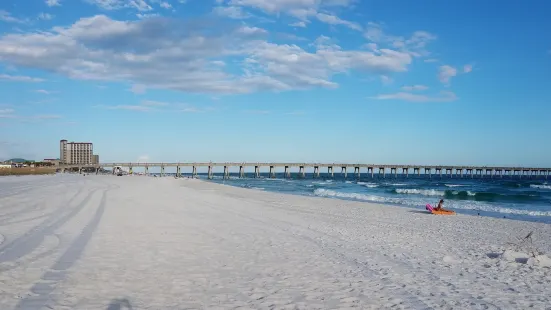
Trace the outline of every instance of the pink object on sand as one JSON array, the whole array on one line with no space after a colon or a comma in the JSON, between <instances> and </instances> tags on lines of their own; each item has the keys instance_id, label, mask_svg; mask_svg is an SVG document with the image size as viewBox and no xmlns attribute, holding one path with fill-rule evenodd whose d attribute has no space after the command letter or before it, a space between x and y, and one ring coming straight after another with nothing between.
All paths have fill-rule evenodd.
<instances>
[{"instance_id":1,"label":"pink object on sand","mask_svg":"<svg viewBox=\"0 0 551 310\"><path fill-rule=\"evenodd\" d=\"M433 207L429 204L426 205L426 210L430 211L428 212L433 212L434 208L433 210Z\"/></svg>"}]
</instances>

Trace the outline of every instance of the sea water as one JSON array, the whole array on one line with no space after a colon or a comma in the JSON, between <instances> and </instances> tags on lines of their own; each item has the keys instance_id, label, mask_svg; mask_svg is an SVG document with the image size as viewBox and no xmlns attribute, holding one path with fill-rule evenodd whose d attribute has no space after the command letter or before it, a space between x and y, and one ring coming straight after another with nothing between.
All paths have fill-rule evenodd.
<instances>
[{"instance_id":1,"label":"sea water","mask_svg":"<svg viewBox=\"0 0 551 310\"><path fill-rule=\"evenodd\" d=\"M229 179L224 179L221 174L215 174L211 181L228 185L274 192L311 196L389 204L424 210L426 204L437 205L440 199L445 199L444 208L453 209L458 213L551 223L551 180L547 181L543 178L532 179L515 177L493 178L469 178L429 176L388 176L384 178L376 176L364 175L359 179L354 175L348 174L348 179L337 173L333 177L323 174L318 178L314 178L312 174L308 174L303 178L293 175L291 179L284 178L282 174L278 174L276 178L269 178L269 174L261 174L259 178L238 178L238 174L231 174ZM206 175L200 175L200 179L206 179Z\"/></svg>"}]
</instances>

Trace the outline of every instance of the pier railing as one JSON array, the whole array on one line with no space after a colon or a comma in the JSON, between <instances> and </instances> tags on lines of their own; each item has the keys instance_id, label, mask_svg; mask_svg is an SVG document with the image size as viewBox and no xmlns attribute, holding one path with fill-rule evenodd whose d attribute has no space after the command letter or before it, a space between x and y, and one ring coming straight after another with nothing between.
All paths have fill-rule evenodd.
<instances>
[{"instance_id":1,"label":"pier railing","mask_svg":"<svg viewBox=\"0 0 551 310\"><path fill-rule=\"evenodd\" d=\"M118 169L127 168L131 174L134 168L144 168L146 175L150 167L159 167L162 176L166 167L176 167L176 175L181 176L181 167L191 167L193 176L197 176L197 168L206 167L208 171L208 177L212 178L214 167L224 167L224 177L229 177L231 167L239 167L239 177L245 177L245 167L254 168L254 177L260 177L260 168L269 166L269 176L275 178L277 168L282 169L285 177L291 177L291 168L298 168L298 175L304 177L306 168L313 169L313 177L319 177L321 168L326 168L329 175L333 177L336 168L340 168L340 173L347 177L349 167L354 169L354 175L360 178L362 170L373 178L376 174L386 178L387 172L396 177L400 175L408 178L410 174L419 176L424 175L430 178L434 175L454 177L491 177L502 177L506 176L513 177L541 177L547 179L551 174L551 168L483 166L460 166L438 165L388 165L336 163L293 163L245 162L241 163L235 162L199 162L167 163L105 163L85 165L74 165L60 164L59 168L63 170L68 169L74 169L95 168L97 173L100 168L113 168L113 173Z\"/></svg>"}]
</instances>

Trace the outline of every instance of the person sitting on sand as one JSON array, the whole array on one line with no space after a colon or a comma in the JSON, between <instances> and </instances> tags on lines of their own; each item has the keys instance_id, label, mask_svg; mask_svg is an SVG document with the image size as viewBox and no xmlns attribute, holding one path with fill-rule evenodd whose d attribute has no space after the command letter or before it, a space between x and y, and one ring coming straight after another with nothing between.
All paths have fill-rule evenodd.
<instances>
[{"instance_id":1,"label":"person sitting on sand","mask_svg":"<svg viewBox=\"0 0 551 310\"><path fill-rule=\"evenodd\" d=\"M438 204L438 206L433 210L438 211L450 211L445 209L444 210L443 205L444 201L445 200L441 199Z\"/></svg>"}]
</instances>

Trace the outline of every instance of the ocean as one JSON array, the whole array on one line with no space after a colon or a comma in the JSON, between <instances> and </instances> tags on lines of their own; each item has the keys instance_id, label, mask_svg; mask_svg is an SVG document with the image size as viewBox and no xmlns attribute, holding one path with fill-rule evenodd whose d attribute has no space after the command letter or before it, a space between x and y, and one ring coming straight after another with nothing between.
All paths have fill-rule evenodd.
<instances>
[{"instance_id":1,"label":"ocean","mask_svg":"<svg viewBox=\"0 0 551 310\"><path fill-rule=\"evenodd\" d=\"M457 213L551 223L551 182L541 178L533 179L513 177L476 179L451 177L433 175L431 179L424 176L419 177L391 176L382 177L366 175L359 180L353 174L345 178L337 172L332 178L328 175L321 174L320 178L313 178L313 174L307 174L305 178L299 178L294 174L291 179L284 179L282 174L278 174L276 179L271 179L267 173L258 178L246 178L240 179L237 174L231 174L229 179L223 179L222 174L215 174L210 181L245 188L249 188L267 191L299 195L381 203L401 206L420 210L424 210L426 204L436 205L441 198L445 200L444 207L456 211ZM207 175L198 175L202 179L207 179Z\"/></svg>"}]
</instances>

